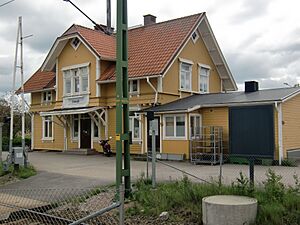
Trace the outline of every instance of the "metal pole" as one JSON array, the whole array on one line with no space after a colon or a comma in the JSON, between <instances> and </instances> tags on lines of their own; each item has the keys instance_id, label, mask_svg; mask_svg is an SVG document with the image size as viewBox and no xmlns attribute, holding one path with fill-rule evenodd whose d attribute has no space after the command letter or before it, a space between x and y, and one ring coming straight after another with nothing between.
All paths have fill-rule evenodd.
<instances>
[{"instance_id":1,"label":"metal pole","mask_svg":"<svg viewBox=\"0 0 300 225\"><path fill-rule=\"evenodd\" d=\"M146 175L147 181L149 178L149 149L147 146L147 154L146 152L147 156L147 162Z\"/></svg>"},{"instance_id":2,"label":"metal pole","mask_svg":"<svg viewBox=\"0 0 300 225\"><path fill-rule=\"evenodd\" d=\"M119 192L120 198L119 214L119 223L120 225L124 225L125 217L124 202L126 201L124 200L125 190L124 185L121 185L120 188Z\"/></svg>"},{"instance_id":3,"label":"metal pole","mask_svg":"<svg viewBox=\"0 0 300 225\"><path fill-rule=\"evenodd\" d=\"M254 166L255 160L252 156L250 159L249 157L249 170L250 184L252 188L254 185Z\"/></svg>"},{"instance_id":4,"label":"metal pole","mask_svg":"<svg viewBox=\"0 0 300 225\"><path fill-rule=\"evenodd\" d=\"M156 130L152 129L152 187L155 188L156 188L156 144L155 131ZM151 122L154 123L154 121Z\"/></svg>"},{"instance_id":5,"label":"metal pole","mask_svg":"<svg viewBox=\"0 0 300 225\"><path fill-rule=\"evenodd\" d=\"M20 61L21 79L21 105L22 123L22 145L24 160L24 166L27 167L27 155L25 151L25 108L24 89L24 72L23 53L23 42L22 23L22 17L19 17L20 36Z\"/></svg>"},{"instance_id":6,"label":"metal pole","mask_svg":"<svg viewBox=\"0 0 300 225\"><path fill-rule=\"evenodd\" d=\"M131 188L130 179L130 165L129 124L129 109L128 86L128 39L127 6L127 0L117 0L117 58L116 69L117 73L116 84L116 186L119 187L122 183L122 178L125 177L125 185L126 197ZM122 167L122 153L124 153L124 170Z\"/></svg>"},{"instance_id":7,"label":"metal pole","mask_svg":"<svg viewBox=\"0 0 300 225\"><path fill-rule=\"evenodd\" d=\"M4 123L0 122L0 163L2 163L2 132L3 124Z\"/></svg>"},{"instance_id":8,"label":"metal pole","mask_svg":"<svg viewBox=\"0 0 300 225\"><path fill-rule=\"evenodd\" d=\"M14 65L13 76L12 92L11 97L11 108L10 117L11 115L10 122L10 131L9 150L9 155L8 164L12 163L13 155L13 136L14 112L14 104L15 86L16 73L17 65L17 59L18 49L20 37L20 27L18 22L18 24L17 35L15 53Z\"/></svg>"}]
</instances>

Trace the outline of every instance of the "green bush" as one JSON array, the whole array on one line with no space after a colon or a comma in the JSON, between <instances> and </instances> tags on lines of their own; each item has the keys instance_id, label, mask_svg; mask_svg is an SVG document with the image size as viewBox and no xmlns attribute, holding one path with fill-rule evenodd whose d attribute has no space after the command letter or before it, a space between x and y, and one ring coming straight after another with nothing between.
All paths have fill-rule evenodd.
<instances>
[{"instance_id":1,"label":"green bush","mask_svg":"<svg viewBox=\"0 0 300 225\"><path fill-rule=\"evenodd\" d=\"M9 137L5 136L2 139L2 145L3 151L8 151L9 149ZM20 136L16 136L15 138L14 136L13 142L13 146L17 147L21 147L22 145L22 137ZM25 139L25 145L27 146L31 146L31 137L26 136Z\"/></svg>"}]
</instances>

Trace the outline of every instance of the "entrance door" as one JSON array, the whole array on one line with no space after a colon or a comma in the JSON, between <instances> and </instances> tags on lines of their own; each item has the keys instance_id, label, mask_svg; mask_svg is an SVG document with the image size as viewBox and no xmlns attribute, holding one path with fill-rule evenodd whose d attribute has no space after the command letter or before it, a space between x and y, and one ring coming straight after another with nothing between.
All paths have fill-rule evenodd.
<instances>
[{"instance_id":1,"label":"entrance door","mask_svg":"<svg viewBox=\"0 0 300 225\"><path fill-rule=\"evenodd\" d=\"M160 117L155 117L153 121L149 121L149 119L147 125L148 129L147 140L148 151L151 152L152 150L152 142L151 127L151 123L155 124L154 125L154 128L156 132L155 131L156 147L156 152L160 152Z\"/></svg>"},{"instance_id":2,"label":"entrance door","mask_svg":"<svg viewBox=\"0 0 300 225\"><path fill-rule=\"evenodd\" d=\"M91 148L91 119L81 119L80 130L80 148L82 148L86 149Z\"/></svg>"}]
</instances>

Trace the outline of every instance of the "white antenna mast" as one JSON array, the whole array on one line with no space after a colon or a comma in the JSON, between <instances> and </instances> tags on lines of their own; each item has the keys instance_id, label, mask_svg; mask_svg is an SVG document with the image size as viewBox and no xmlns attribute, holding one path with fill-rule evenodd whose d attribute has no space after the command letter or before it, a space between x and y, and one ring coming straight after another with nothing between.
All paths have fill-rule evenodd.
<instances>
[{"instance_id":1,"label":"white antenna mast","mask_svg":"<svg viewBox=\"0 0 300 225\"><path fill-rule=\"evenodd\" d=\"M10 122L10 131L9 150L9 162L7 163L11 164L12 163L13 151L13 128L14 120L14 116L15 98L14 100L15 94L15 86L16 76L17 64L18 50L20 38L20 21L22 20L20 16L18 22L18 24L17 35L15 53L14 65L13 76L13 82L11 96L11 103Z\"/></svg>"},{"instance_id":2,"label":"white antenna mast","mask_svg":"<svg viewBox=\"0 0 300 225\"><path fill-rule=\"evenodd\" d=\"M22 127L22 147L24 158L24 165L27 166L27 155L25 152L25 108L24 87L24 73L23 52L23 39L33 36L31 35L24 37L23 38L22 27L22 17L20 16L18 20L17 38L14 64L13 79L13 83L11 99L11 112L10 129L9 156L9 162L7 163L11 164L13 161L14 154L13 153L13 129L14 119L15 97L15 90L16 74L17 68L20 68L21 78L21 105ZM20 44L20 66L17 66L18 56L18 48Z\"/></svg>"}]
</instances>

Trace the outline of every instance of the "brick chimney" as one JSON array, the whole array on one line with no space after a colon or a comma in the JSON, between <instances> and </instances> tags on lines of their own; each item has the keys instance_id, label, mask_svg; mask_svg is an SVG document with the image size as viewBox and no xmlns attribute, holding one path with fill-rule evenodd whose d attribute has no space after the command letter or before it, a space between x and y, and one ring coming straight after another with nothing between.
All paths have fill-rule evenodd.
<instances>
[{"instance_id":1,"label":"brick chimney","mask_svg":"<svg viewBox=\"0 0 300 225\"><path fill-rule=\"evenodd\" d=\"M144 18L144 26L146 26L151 25L156 23L156 17L150 14L145 15L143 16Z\"/></svg>"},{"instance_id":2,"label":"brick chimney","mask_svg":"<svg viewBox=\"0 0 300 225\"><path fill-rule=\"evenodd\" d=\"M245 93L249 93L258 91L259 89L259 87L258 82L254 81L246 81L245 84Z\"/></svg>"}]
</instances>

